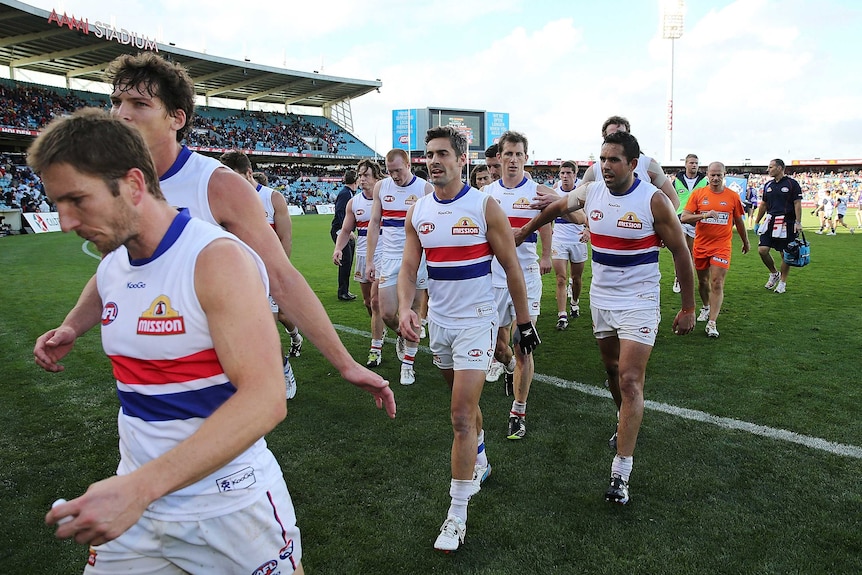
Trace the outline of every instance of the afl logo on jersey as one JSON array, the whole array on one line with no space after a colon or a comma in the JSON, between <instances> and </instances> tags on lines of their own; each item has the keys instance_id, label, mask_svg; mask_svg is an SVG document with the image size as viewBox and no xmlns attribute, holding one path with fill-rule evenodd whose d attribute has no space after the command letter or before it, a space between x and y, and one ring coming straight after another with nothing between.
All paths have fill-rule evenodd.
<instances>
[{"instance_id":1,"label":"afl logo on jersey","mask_svg":"<svg viewBox=\"0 0 862 575\"><path fill-rule=\"evenodd\" d=\"M101 325L106 326L111 324L116 318L118 314L118 307L116 303L112 302L109 302L104 305L101 322Z\"/></svg>"},{"instance_id":2,"label":"afl logo on jersey","mask_svg":"<svg viewBox=\"0 0 862 575\"><path fill-rule=\"evenodd\" d=\"M599 221L603 219L603 213L599 210L591 210L589 218L593 221Z\"/></svg>"},{"instance_id":3,"label":"afl logo on jersey","mask_svg":"<svg viewBox=\"0 0 862 575\"><path fill-rule=\"evenodd\" d=\"M395 201L395 197L391 195L387 195L382 198L382 201L387 203L391 203Z\"/></svg>"},{"instance_id":4,"label":"afl logo on jersey","mask_svg":"<svg viewBox=\"0 0 862 575\"><path fill-rule=\"evenodd\" d=\"M365 211L364 209L360 208L358 209L357 209L355 213L357 216L361 216L364 215Z\"/></svg>"},{"instance_id":5,"label":"afl logo on jersey","mask_svg":"<svg viewBox=\"0 0 862 575\"><path fill-rule=\"evenodd\" d=\"M476 357L480 357L484 354L482 350L478 349L473 349L468 352L468 356L476 358Z\"/></svg>"},{"instance_id":6,"label":"afl logo on jersey","mask_svg":"<svg viewBox=\"0 0 862 575\"><path fill-rule=\"evenodd\" d=\"M433 232L435 228L434 222L427 222L421 223L418 227L418 233L423 234L427 234Z\"/></svg>"}]
</instances>

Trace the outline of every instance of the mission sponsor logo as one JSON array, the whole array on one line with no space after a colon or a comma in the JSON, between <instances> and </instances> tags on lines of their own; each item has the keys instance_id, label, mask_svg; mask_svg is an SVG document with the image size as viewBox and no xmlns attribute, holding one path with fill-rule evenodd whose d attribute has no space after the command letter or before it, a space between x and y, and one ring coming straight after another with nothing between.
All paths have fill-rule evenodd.
<instances>
[{"instance_id":1,"label":"mission sponsor logo","mask_svg":"<svg viewBox=\"0 0 862 575\"><path fill-rule=\"evenodd\" d=\"M602 211L598 210L592 210L589 215L590 219L593 221L598 221L602 220L604 216Z\"/></svg>"},{"instance_id":2,"label":"mission sponsor logo","mask_svg":"<svg viewBox=\"0 0 862 575\"><path fill-rule=\"evenodd\" d=\"M513 203L513 209L530 209L530 202L527 198L521 197Z\"/></svg>"},{"instance_id":3,"label":"mission sponsor logo","mask_svg":"<svg viewBox=\"0 0 862 575\"><path fill-rule=\"evenodd\" d=\"M418 227L417 231L421 234L427 234L433 232L435 229L435 224L432 222L422 222Z\"/></svg>"},{"instance_id":4,"label":"mission sponsor logo","mask_svg":"<svg viewBox=\"0 0 862 575\"><path fill-rule=\"evenodd\" d=\"M468 217L463 217L452 227L451 231L452 235L479 235L480 230L478 225Z\"/></svg>"},{"instance_id":5,"label":"mission sponsor logo","mask_svg":"<svg viewBox=\"0 0 862 575\"><path fill-rule=\"evenodd\" d=\"M142 335L173 335L185 333L184 319L180 313L172 307L169 296L164 295L159 295L141 315L138 320L137 327L137 334Z\"/></svg>"},{"instance_id":6,"label":"mission sponsor logo","mask_svg":"<svg viewBox=\"0 0 862 575\"><path fill-rule=\"evenodd\" d=\"M617 227L621 228L632 229L643 229L643 223L639 219L634 212L626 212L617 222Z\"/></svg>"},{"instance_id":7,"label":"mission sponsor logo","mask_svg":"<svg viewBox=\"0 0 862 575\"><path fill-rule=\"evenodd\" d=\"M411 206L415 204L418 199L416 195L412 194L405 198L405 205Z\"/></svg>"}]
</instances>

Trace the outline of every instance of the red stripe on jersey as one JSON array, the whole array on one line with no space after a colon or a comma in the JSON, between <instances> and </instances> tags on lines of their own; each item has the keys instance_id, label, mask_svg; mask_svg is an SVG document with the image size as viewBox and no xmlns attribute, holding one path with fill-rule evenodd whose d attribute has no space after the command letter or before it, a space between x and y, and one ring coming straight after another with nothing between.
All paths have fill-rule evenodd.
<instances>
[{"instance_id":1,"label":"red stripe on jersey","mask_svg":"<svg viewBox=\"0 0 862 575\"><path fill-rule=\"evenodd\" d=\"M594 247L607 249L624 250L636 250L660 247L661 243L660 239L655 233L645 237L634 239L603 235L595 233L591 233L590 240Z\"/></svg>"},{"instance_id":2,"label":"red stripe on jersey","mask_svg":"<svg viewBox=\"0 0 862 575\"><path fill-rule=\"evenodd\" d=\"M508 219L510 224L513 229L518 229L528 223L531 219L530 217L514 216L509 216Z\"/></svg>"},{"instance_id":3,"label":"red stripe on jersey","mask_svg":"<svg viewBox=\"0 0 862 575\"><path fill-rule=\"evenodd\" d=\"M428 248L425 250L427 261L432 262L444 262L465 261L493 255L490 245L487 242L470 246L452 246Z\"/></svg>"},{"instance_id":4,"label":"red stripe on jersey","mask_svg":"<svg viewBox=\"0 0 862 575\"><path fill-rule=\"evenodd\" d=\"M148 360L116 355L109 356L113 366L113 370L116 380L126 384L155 385L177 383L182 383L193 380L215 376L223 373L223 369L219 362L214 349L209 349L188 356L170 360Z\"/></svg>"},{"instance_id":5,"label":"red stripe on jersey","mask_svg":"<svg viewBox=\"0 0 862 575\"><path fill-rule=\"evenodd\" d=\"M368 221L364 221L360 222L357 221L356 223L356 227L359 228L367 228L369 224L369 222Z\"/></svg>"},{"instance_id":6,"label":"red stripe on jersey","mask_svg":"<svg viewBox=\"0 0 862 575\"><path fill-rule=\"evenodd\" d=\"M382 218L402 219L406 218L407 210L387 210L383 209L382 212Z\"/></svg>"}]
</instances>

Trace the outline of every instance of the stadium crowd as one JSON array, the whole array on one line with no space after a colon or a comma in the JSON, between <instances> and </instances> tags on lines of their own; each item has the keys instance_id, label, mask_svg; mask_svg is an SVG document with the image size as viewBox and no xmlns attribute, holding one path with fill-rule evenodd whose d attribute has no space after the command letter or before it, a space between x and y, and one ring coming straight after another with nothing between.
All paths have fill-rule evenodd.
<instances>
[{"instance_id":1,"label":"stadium crowd","mask_svg":"<svg viewBox=\"0 0 862 575\"><path fill-rule=\"evenodd\" d=\"M193 128L186 138L188 144L197 146L252 150L261 149L301 153L307 150L321 150L334 155L345 150L348 142L347 132L328 125L317 125L292 113L285 116L277 114L242 110L237 113L223 118L208 114L206 107L197 111L193 121Z\"/></svg>"},{"instance_id":2,"label":"stadium crowd","mask_svg":"<svg viewBox=\"0 0 862 575\"><path fill-rule=\"evenodd\" d=\"M53 119L70 113L85 106L92 106L93 104L69 91L61 92L55 89L24 84L10 86L4 83L0 83L0 124L12 127L33 130L42 128Z\"/></svg>"},{"instance_id":3,"label":"stadium crowd","mask_svg":"<svg viewBox=\"0 0 862 575\"><path fill-rule=\"evenodd\" d=\"M334 154L343 153L348 143L356 142L351 135L330 122L317 124L295 114L281 114L240 110L235 113L220 109L200 107L195 116L192 129L187 136L186 143L192 146L246 149L263 149L300 153L313 150ZM19 83L12 85L3 81L0 85L0 125L31 130L40 129L56 117L68 114L82 107L107 105L100 95L88 100L69 90ZM344 172L349 166L282 165L267 165L263 169L272 188L281 191L290 203L305 209L316 204L333 202ZM37 211L46 198L37 177L25 166L23 160L14 160L9 156L0 156L0 206L19 208L25 211ZM835 172L797 172L792 174L802 187L804 201L817 201L827 191L843 191L851 204L858 202L862 191L862 170ZM531 176L537 183L552 186L556 183L556 169L542 166L531 169ZM752 173L748 178L749 196L755 198L769 176Z\"/></svg>"},{"instance_id":4,"label":"stadium crowd","mask_svg":"<svg viewBox=\"0 0 862 575\"><path fill-rule=\"evenodd\" d=\"M53 212L53 207L48 200L40 180L23 162L23 157L18 164L10 155L0 154L0 209L21 209L24 213L37 212Z\"/></svg>"},{"instance_id":5,"label":"stadium crowd","mask_svg":"<svg viewBox=\"0 0 862 575\"><path fill-rule=\"evenodd\" d=\"M859 202L860 194L862 194L862 170L856 171L829 172L821 173L808 171L792 173L792 177L798 181L803 193L803 201L815 201L827 191L842 192L847 196L849 202ZM765 175L750 175L748 182L749 189L762 190L764 184L769 178Z\"/></svg>"}]
</instances>

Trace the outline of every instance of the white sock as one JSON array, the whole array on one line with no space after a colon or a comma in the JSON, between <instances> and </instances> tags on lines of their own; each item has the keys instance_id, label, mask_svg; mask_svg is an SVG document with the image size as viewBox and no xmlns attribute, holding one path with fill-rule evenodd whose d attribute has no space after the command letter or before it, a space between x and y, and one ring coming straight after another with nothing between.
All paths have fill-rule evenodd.
<instances>
[{"instance_id":1,"label":"white sock","mask_svg":"<svg viewBox=\"0 0 862 575\"><path fill-rule=\"evenodd\" d=\"M466 523L467 519L467 506L472 488L472 480L462 480L452 479L450 485L450 491L451 503L448 511L448 515L456 516Z\"/></svg>"},{"instance_id":2,"label":"white sock","mask_svg":"<svg viewBox=\"0 0 862 575\"><path fill-rule=\"evenodd\" d=\"M633 466L633 456L624 457L616 455L612 461L611 475L618 475L626 482L628 482Z\"/></svg>"},{"instance_id":3,"label":"white sock","mask_svg":"<svg viewBox=\"0 0 862 575\"><path fill-rule=\"evenodd\" d=\"M484 430L481 430L478 436L478 448L477 455L476 464L483 466L487 466L488 462L484 439Z\"/></svg>"},{"instance_id":4,"label":"white sock","mask_svg":"<svg viewBox=\"0 0 862 575\"><path fill-rule=\"evenodd\" d=\"M525 417L526 411L526 402L513 401L512 407L510 413L513 415L517 415Z\"/></svg>"},{"instance_id":5,"label":"white sock","mask_svg":"<svg viewBox=\"0 0 862 575\"><path fill-rule=\"evenodd\" d=\"M376 351L380 352L382 348L383 344L383 340L382 339L378 340L372 339L371 342L371 351Z\"/></svg>"},{"instance_id":6,"label":"white sock","mask_svg":"<svg viewBox=\"0 0 862 575\"><path fill-rule=\"evenodd\" d=\"M412 366L414 362L416 354L418 353L418 342L413 342L405 339L405 353L403 363Z\"/></svg>"}]
</instances>

